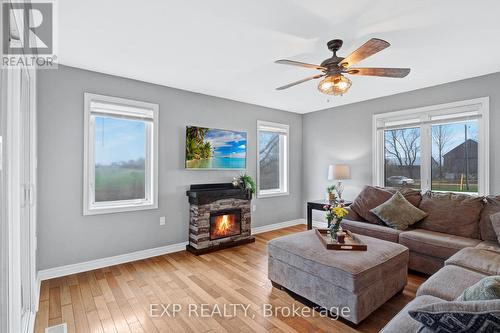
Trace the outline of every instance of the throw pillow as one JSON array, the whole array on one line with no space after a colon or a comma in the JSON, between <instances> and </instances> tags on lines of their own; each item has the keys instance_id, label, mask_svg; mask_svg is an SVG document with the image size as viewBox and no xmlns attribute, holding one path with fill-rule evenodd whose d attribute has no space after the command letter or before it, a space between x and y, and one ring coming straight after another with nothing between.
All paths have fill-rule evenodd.
<instances>
[{"instance_id":1,"label":"throw pillow","mask_svg":"<svg viewBox=\"0 0 500 333\"><path fill-rule=\"evenodd\" d=\"M365 186L359 195L358 195L350 206L350 210L351 209L368 222L374 224L383 224L381 220L374 214L370 210L378 206L386 201L391 198L393 194L386 190L378 187L370 186Z\"/></svg>"},{"instance_id":2,"label":"throw pillow","mask_svg":"<svg viewBox=\"0 0 500 333\"><path fill-rule=\"evenodd\" d=\"M432 332L476 333L477 332L495 332L500 331L500 300L489 300L487 301L480 301L458 302L457 301L432 303L413 310L408 311L410 316L422 324Z\"/></svg>"},{"instance_id":3,"label":"throw pillow","mask_svg":"<svg viewBox=\"0 0 500 333\"><path fill-rule=\"evenodd\" d=\"M410 226L426 217L428 214L412 205L398 190L390 199L378 206L370 210L370 211L382 220L387 225L392 228L399 230L405 230Z\"/></svg>"},{"instance_id":4,"label":"throw pillow","mask_svg":"<svg viewBox=\"0 0 500 333\"><path fill-rule=\"evenodd\" d=\"M498 242L500 243L500 212L490 216L490 220L494 231L496 234Z\"/></svg>"},{"instance_id":5,"label":"throw pillow","mask_svg":"<svg viewBox=\"0 0 500 333\"><path fill-rule=\"evenodd\" d=\"M500 276L489 276L482 279L475 284L465 289L461 295L455 300L459 301L470 301L489 300L500 299Z\"/></svg>"}]
</instances>

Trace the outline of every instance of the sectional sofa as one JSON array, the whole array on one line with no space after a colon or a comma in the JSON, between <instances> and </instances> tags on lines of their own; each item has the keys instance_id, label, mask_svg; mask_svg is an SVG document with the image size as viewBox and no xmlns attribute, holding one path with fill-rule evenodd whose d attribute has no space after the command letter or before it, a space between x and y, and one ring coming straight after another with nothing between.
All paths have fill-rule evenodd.
<instances>
[{"instance_id":1,"label":"sectional sofa","mask_svg":"<svg viewBox=\"0 0 500 333\"><path fill-rule=\"evenodd\" d=\"M468 314L480 312L493 312L500 313L500 300L488 301L473 301L465 302L455 301L462 293L468 287L478 282L485 277L495 275L500 275L500 247L496 244L489 244L484 242L475 247L470 247L462 249L445 261L445 266L439 270L420 286L417 292L417 297L413 300L386 325L381 332L386 333L391 333L420 332L421 324L410 316L409 312L425 306L439 303L454 311L462 311ZM479 328L476 332L483 332ZM494 332L494 329L487 332Z\"/></svg>"},{"instance_id":2,"label":"sectional sofa","mask_svg":"<svg viewBox=\"0 0 500 333\"><path fill-rule=\"evenodd\" d=\"M490 216L500 211L500 196L478 197L460 194L428 192L422 196L419 191L406 189L380 188L367 186L357 198L349 209L348 218L342 222L342 227L353 232L399 243L410 249L409 269L433 275L418 288L417 296L384 327L383 333L421 332L422 325L408 314L412 310L434 304L439 304L466 312L483 310L500 312L500 300L472 302L455 302L465 289L487 276L500 275L500 245L490 220ZM396 230L383 225L381 221L369 211L392 196L398 190L414 205L425 211L428 215L425 219L413 225L410 229L403 231Z\"/></svg>"},{"instance_id":3,"label":"sectional sofa","mask_svg":"<svg viewBox=\"0 0 500 333\"><path fill-rule=\"evenodd\" d=\"M383 188L370 186L366 186L350 207L348 216L342 223L342 227L356 233L366 235L402 244L410 249L409 269L428 274L433 274L443 267L446 260L462 249L470 247L499 246L496 234L490 222L490 216L500 211L500 196L479 197L462 194L428 192L422 195L420 191L409 189ZM369 211L387 200L398 190L403 194L408 201L428 214L426 218L404 231L396 230L384 225L382 221L374 214Z\"/></svg>"}]
</instances>

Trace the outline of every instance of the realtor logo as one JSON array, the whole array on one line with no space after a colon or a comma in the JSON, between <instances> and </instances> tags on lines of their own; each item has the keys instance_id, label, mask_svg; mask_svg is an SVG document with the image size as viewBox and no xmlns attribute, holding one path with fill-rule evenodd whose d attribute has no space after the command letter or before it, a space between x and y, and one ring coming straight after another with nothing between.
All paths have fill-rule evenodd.
<instances>
[{"instance_id":1,"label":"realtor logo","mask_svg":"<svg viewBox=\"0 0 500 333\"><path fill-rule=\"evenodd\" d=\"M36 66L39 68L56 68L55 43L55 3L49 0L42 2L29 2L3 3L3 15L2 19L3 29L3 53L2 66L15 67L20 65L31 66Z\"/></svg>"}]
</instances>

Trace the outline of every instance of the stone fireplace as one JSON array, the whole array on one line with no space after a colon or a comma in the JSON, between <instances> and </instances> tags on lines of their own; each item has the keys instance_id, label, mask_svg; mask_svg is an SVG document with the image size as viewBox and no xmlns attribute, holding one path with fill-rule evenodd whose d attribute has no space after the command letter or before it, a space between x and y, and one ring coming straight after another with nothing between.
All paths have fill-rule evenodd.
<instances>
[{"instance_id":1,"label":"stone fireplace","mask_svg":"<svg viewBox=\"0 0 500 333\"><path fill-rule=\"evenodd\" d=\"M221 184L213 184L191 185L190 189L187 193L190 205L189 242L186 249L195 254L201 254L229 247L247 243L254 242L255 238L251 234L251 193L245 190L239 188L235 188L231 183L225 183Z\"/></svg>"}]
</instances>

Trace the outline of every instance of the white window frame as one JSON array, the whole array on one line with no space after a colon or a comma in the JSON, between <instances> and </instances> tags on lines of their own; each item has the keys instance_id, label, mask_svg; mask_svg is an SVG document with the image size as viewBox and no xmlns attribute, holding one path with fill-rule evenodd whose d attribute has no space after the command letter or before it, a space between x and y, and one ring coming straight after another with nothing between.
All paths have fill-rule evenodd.
<instances>
[{"instance_id":1,"label":"white window frame","mask_svg":"<svg viewBox=\"0 0 500 333\"><path fill-rule=\"evenodd\" d=\"M372 131L373 135L373 184L377 186L384 186L384 131L388 129L420 127L421 131L421 191L427 191L431 189L431 166L432 146L431 131L432 125L450 123L475 119L478 123L478 195L489 195L489 96L479 98L423 107L373 115Z\"/></svg>"},{"instance_id":2,"label":"white window frame","mask_svg":"<svg viewBox=\"0 0 500 333\"><path fill-rule=\"evenodd\" d=\"M158 128L159 106L156 104L109 96L88 93L84 93L84 156L83 189L83 215L91 215L124 212L141 210L154 209L158 209ZM146 155L145 162L146 166L145 199L135 200L125 200L95 203L94 179L95 179L94 143L95 133L95 115L103 115L148 121L150 123L146 127L146 133L148 138L146 141Z\"/></svg>"},{"instance_id":3,"label":"white window frame","mask_svg":"<svg viewBox=\"0 0 500 333\"><path fill-rule=\"evenodd\" d=\"M266 121L258 120L257 123L257 186L257 198L263 198L289 195L289 140L289 125ZM279 157L280 165L279 164L280 171L280 185L279 189L267 190L260 190L260 132L272 132L284 134L280 136L280 159Z\"/></svg>"}]
</instances>

